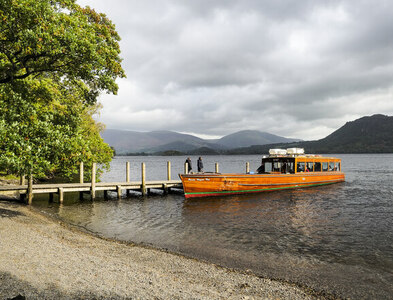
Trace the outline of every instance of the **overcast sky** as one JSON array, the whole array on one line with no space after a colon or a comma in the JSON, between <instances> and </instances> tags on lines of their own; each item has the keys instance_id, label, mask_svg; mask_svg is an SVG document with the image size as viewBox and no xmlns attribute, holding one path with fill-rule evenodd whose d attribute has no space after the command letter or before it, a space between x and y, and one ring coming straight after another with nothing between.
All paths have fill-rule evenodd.
<instances>
[{"instance_id":1,"label":"overcast sky","mask_svg":"<svg viewBox=\"0 0 393 300\"><path fill-rule=\"evenodd\" d=\"M104 107L99 120L109 128L141 131L170 130L195 134L202 137L216 137L246 129L254 129L284 136L308 140L323 138L349 121L368 115L379 113L393 116L393 1L284 1L240 0L236 1L192 0L77 0L80 5L93 7L96 11L104 13L114 22L121 37L121 54L127 78L119 81L119 92L117 96L103 94L100 99Z\"/></svg>"}]
</instances>

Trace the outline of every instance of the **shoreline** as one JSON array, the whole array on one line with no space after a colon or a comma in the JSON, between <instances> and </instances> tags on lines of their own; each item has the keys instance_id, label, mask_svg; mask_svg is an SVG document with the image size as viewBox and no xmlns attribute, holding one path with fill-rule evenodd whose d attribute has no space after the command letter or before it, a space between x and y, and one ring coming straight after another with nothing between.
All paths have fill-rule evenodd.
<instances>
[{"instance_id":1,"label":"shoreline","mask_svg":"<svg viewBox=\"0 0 393 300\"><path fill-rule=\"evenodd\" d=\"M0 298L5 299L21 295L27 299L44 298L58 298L62 299L79 298L98 299L109 298L182 299L186 298L201 299L332 299L333 296L317 293L310 289L290 283L259 277L253 274L223 267L207 262L147 246L98 237L18 203L0 201Z\"/></svg>"}]
</instances>

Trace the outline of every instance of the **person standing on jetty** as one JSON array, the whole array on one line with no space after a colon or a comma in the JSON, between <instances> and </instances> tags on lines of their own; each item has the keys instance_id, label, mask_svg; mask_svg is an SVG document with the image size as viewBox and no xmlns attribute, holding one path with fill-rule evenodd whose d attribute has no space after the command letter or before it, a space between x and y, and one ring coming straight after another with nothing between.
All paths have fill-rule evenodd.
<instances>
[{"instance_id":1,"label":"person standing on jetty","mask_svg":"<svg viewBox=\"0 0 393 300\"><path fill-rule=\"evenodd\" d=\"M188 157L185 162L186 163L188 164L187 169L187 173L190 173L192 169L192 163L190 157Z\"/></svg>"},{"instance_id":2,"label":"person standing on jetty","mask_svg":"<svg viewBox=\"0 0 393 300\"><path fill-rule=\"evenodd\" d=\"M199 159L197 161L197 166L198 172L203 172L203 164L202 159L200 156Z\"/></svg>"}]
</instances>

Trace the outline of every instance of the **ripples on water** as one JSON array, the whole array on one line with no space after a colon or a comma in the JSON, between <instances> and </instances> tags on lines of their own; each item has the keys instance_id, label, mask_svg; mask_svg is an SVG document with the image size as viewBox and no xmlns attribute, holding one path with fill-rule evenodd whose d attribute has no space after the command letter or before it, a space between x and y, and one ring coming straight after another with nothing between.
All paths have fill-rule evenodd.
<instances>
[{"instance_id":1,"label":"ripples on water","mask_svg":"<svg viewBox=\"0 0 393 300\"><path fill-rule=\"evenodd\" d=\"M393 187L393 155L336 155L343 159L343 168L346 173L346 182L327 186L304 189L269 192L246 195L185 200L182 194L156 195L144 199L137 195L129 198L80 202L71 197L61 206L55 203L48 206L47 201L35 201L36 205L75 225L81 226L102 236L151 245L235 268L250 269L260 275L298 282L318 290L324 290L343 297L378 299L393 299ZM162 179L166 177L166 160L172 160L172 178L183 169L183 157L122 157L113 160L111 172L102 177L104 181L121 181L125 173L125 161L130 160L133 180L139 179L140 163L146 161L148 180ZM252 169L257 169L261 156L206 156L205 161L205 171L214 171L214 162L220 162L220 172L244 172L246 160L251 163ZM194 163L197 157L191 157Z\"/></svg>"}]
</instances>

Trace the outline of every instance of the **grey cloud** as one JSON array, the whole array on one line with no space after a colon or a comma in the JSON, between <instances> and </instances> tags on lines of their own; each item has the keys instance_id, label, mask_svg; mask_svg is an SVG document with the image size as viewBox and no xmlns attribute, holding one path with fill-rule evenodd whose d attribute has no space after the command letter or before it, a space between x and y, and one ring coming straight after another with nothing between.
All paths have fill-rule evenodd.
<instances>
[{"instance_id":1,"label":"grey cloud","mask_svg":"<svg viewBox=\"0 0 393 300\"><path fill-rule=\"evenodd\" d=\"M113 20L122 39L121 46L128 78L127 88L120 90L118 97L102 95L103 108L102 117L110 128L115 126L133 130L143 130L166 129L204 134L221 135L244 129L258 129L281 135L306 139L322 137L351 119L374 113L393 114L392 92L393 88L393 23L391 19L393 7L389 1L289 1L259 1L255 0L233 1L206 1L155 0L135 1L118 0L110 4L106 1L80 0L81 5L87 4L105 13ZM145 112L151 110L156 117L155 123L144 121ZM121 112L116 107L117 101L119 106L129 106Z\"/></svg>"}]
</instances>

